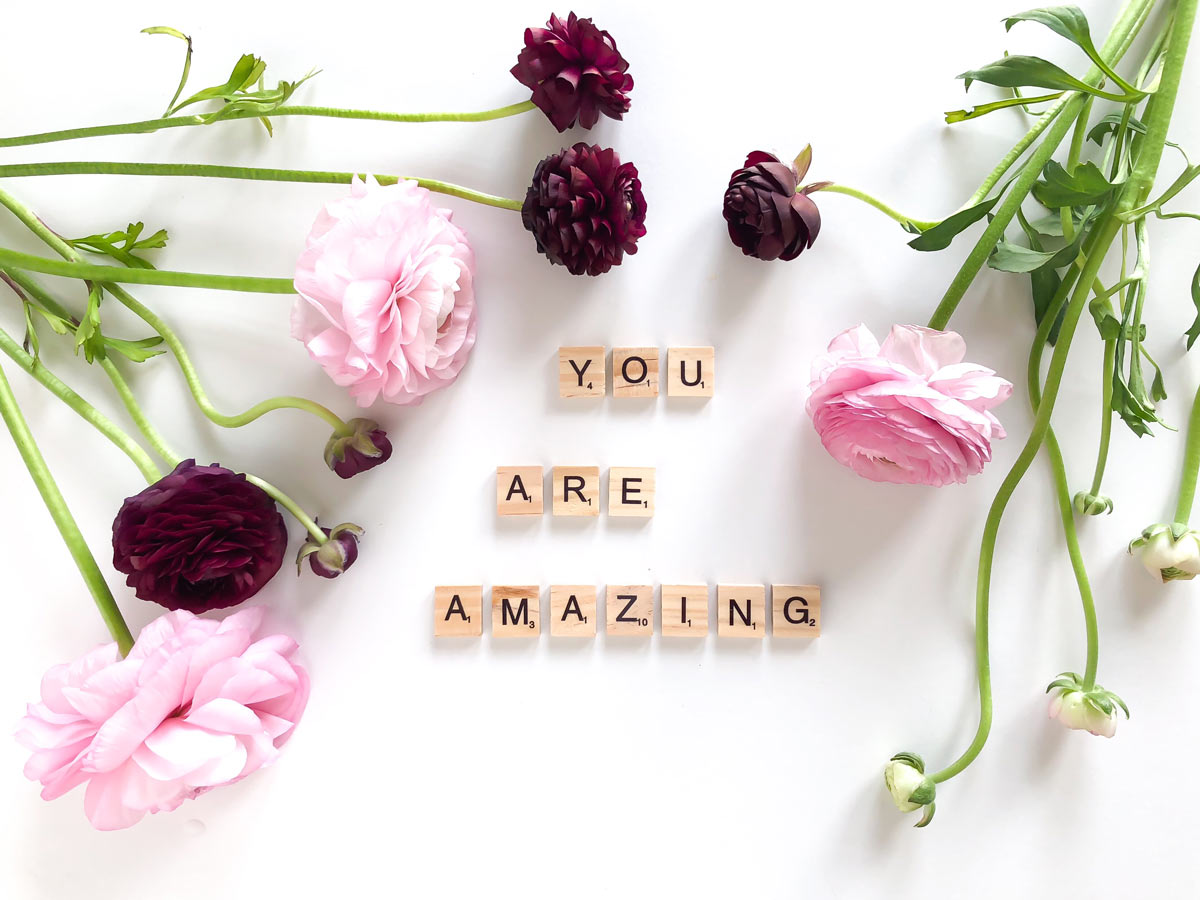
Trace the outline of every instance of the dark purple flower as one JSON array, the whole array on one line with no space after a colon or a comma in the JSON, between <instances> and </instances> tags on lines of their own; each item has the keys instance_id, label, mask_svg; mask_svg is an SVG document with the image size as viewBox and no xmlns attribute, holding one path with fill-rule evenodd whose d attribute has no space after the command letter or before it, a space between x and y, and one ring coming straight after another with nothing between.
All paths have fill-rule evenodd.
<instances>
[{"instance_id":1,"label":"dark purple flower","mask_svg":"<svg viewBox=\"0 0 1200 900\"><path fill-rule=\"evenodd\" d=\"M749 154L743 167L733 173L724 196L724 214L731 240L746 255L765 260L796 258L816 240L821 224L819 209L806 192L821 187L816 185L797 191L798 181L803 175L773 155L762 151L756 151Z\"/></svg>"},{"instance_id":2,"label":"dark purple flower","mask_svg":"<svg viewBox=\"0 0 1200 900\"><path fill-rule=\"evenodd\" d=\"M297 560L298 574L305 559L307 559L313 572L321 577L333 579L337 577L354 564L358 557L358 541L364 533L362 528L351 523L344 523L331 529L321 528L328 540L320 544L310 535L298 553Z\"/></svg>"},{"instance_id":3,"label":"dark purple flower","mask_svg":"<svg viewBox=\"0 0 1200 900\"><path fill-rule=\"evenodd\" d=\"M346 423L353 428L353 433L346 435L334 434L327 443L324 453L326 465L341 478L346 479L384 463L391 457L393 449L385 431L374 421L366 418L355 418Z\"/></svg>"},{"instance_id":4,"label":"dark purple flower","mask_svg":"<svg viewBox=\"0 0 1200 900\"><path fill-rule=\"evenodd\" d=\"M636 241L647 233L644 224L646 206L636 168L632 163L622 163L614 150L578 143L572 147L547 157L538 164L522 207L522 224L534 235L538 250L554 264L564 265L573 275L599 275L620 264L624 253L636 253Z\"/></svg>"},{"instance_id":5,"label":"dark purple flower","mask_svg":"<svg viewBox=\"0 0 1200 900\"><path fill-rule=\"evenodd\" d=\"M196 613L233 606L256 594L280 569L288 541L285 523L270 495L241 475L217 465L199 466L191 459L181 462L175 470L140 493L125 500L113 523L114 567L124 574L138 597L172 609L182 609Z\"/></svg>"},{"instance_id":6,"label":"dark purple flower","mask_svg":"<svg viewBox=\"0 0 1200 900\"><path fill-rule=\"evenodd\" d=\"M601 113L619 121L630 106L628 92L633 88L633 78L627 74L628 64L618 51L614 40L610 34L595 27L590 18L579 18L572 11L565 23L555 15L551 16L546 28L527 28L524 35L525 46L511 72L518 81L532 90L532 102L544 112L560 133L578 122L585 128L594 127Z\"/></svg>"}]
</instances>

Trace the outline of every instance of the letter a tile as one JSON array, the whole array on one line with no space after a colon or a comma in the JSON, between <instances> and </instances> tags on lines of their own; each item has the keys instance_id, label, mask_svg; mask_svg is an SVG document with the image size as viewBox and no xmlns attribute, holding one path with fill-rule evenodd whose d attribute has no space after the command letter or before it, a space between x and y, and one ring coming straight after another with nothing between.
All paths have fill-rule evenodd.
<instances>
[{"instance_id":1,"label":"letter a tile","mask_svg":"<svg viewBox=\"0 0 1200 900\"><path fill-rule=\"evenodd\" d=\"M543 515L543 470L541 466L498 466L497 471L497 514L503 516Z\"/></svg>"},{"instance_id":2,"label":"letter a tile","mask_svg":"<svg viewBox=\"0 0 1200 900\"><path fill-rule=\"evenodd\" d=\"M820 636L821 587L812 585L772 585L773 621L772 632L774 636L784 638L812 638Z\"/></svg>"},{"instance_id":3,"label":"letter a tile","mask_svg":"<svg viewBox=\"0 0 1200 900\"><path fill-rule=\"evenodd\" d=\"M491 595L492 603L492 633L494 637L537 637L540 633L540 586L493 586Z\"/></svg>"},{"instance_id":4,"label":"letter a tile","mask_svg":"<svg viewBox=\"0 0 1200 900\"><path fill-rule=\"evenodd\" d=\"M594 585L552 585L550 589L550 633L552 637L595 637L597 630L596 619L597 592Z\"/></svg>"},{"instance_id":5,"label":"letter a tile","mask_svg":"<svg viewBox=\"0 0 1200 900\"><path fill-rule=\"evenodd\" d=\"M717 593L718 637L752 638L763 639L766 630L765 589L764 585L718 585Z\"/></svg>"},{"instance_id":6,"label":"letter a tile","mask_svg":"<svg viewBox=\"0 0 1200 900\"><path fill-rule=\"evenodd\" d=\"M483 587L477 586L439 586L435 588L434 601L434 633L436 637L476 637L482 635L482 599Z\"/></svg>"}]
</instances>

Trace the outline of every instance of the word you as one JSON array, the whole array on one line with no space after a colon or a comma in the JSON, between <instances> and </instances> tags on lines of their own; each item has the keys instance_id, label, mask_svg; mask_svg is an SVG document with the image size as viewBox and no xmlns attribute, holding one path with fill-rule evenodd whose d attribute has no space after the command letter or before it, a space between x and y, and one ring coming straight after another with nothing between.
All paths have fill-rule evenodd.
<instances>
[{"instance_id":1,"label":"word you","mask_svg":"<svg viewBox=\"0 0 1200 900\"><path fill-rule=\"evenodd\" d=\"M552 469L552 515L557 516L600 516L600 468L557 466ZM608 512L609 516L653 518L656 487L655 469L650 467L614 467L609 469ZM543 514L543 466L498 466L497 471L497 513L501 516L530 516Z\"/></svg>"},{"instance_id":2,"label":"word you","mask_svg":"<svg viewBox=\"0 0 1200 900\"><path fill-rule=\"evenodd\" d=\"M607 392L606 348L602 346L580 346L559 348L559 393L562 398L604 397ZM613 396L619 398L652 398L660 395L659 349L655 347L617 347L612 350L612 374ZM667 352L667 395L671 397L713 397L715 369L715 351L713 347L670 347Z\"/></svg>"},{"instance_id":3,"label":"word you","mask_svg":"<svg viewBox=\"0 0 1200 900\"><path fill-rule=\"evenodd\" d=\"M768 630L768 614L774 638L812 638L820 636L821 589L817 585L771 585L771 601L767 603L765 585L717 585L716 590L717 637L764 638ZM496 586L491 587L491 632L494 637L536 637L542 633L541 588L537 586ZM653 633L655 620L655 588L647 585L608 585L603 597L605 634L617 636L646 636ZM549 592L550 635L554 637L595 637L600 617L598 591L593 585L552 585ZM710 591L707 585L661 585L661 633L667 637L703 637L709 633ZM480 637L483 632L483 586L436 586L434 593L434 634L438 637Z\"/></svg>"}]
</instances>

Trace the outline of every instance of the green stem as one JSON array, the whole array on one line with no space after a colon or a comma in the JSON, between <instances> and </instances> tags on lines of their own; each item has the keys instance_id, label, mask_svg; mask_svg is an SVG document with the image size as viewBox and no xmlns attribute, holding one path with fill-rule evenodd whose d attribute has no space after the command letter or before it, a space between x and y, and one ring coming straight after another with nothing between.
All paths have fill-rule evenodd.
<instances>
[{"instance_id":1,"label":"green stem","mask_svg":"<svg viewBox=\"0 0 1200 900\"><path fill-rule=\"evenodd\" d=\"M0 416L5 422L16 446L95 602L110 634L116 642L120 653L125 656L134 645L134 640L98 565L48 468L16 400L2 368L0 368Z\"/></svg>"},{"instance_id":2,"label":"green stem","mask_svg":"<svg viewBox=\"0 0 1200 900\"><path fill-rule=\"evenodd\" d=\"M1030 191L1045 165L1051 159L1086 102L1085 94L1067 94L1042 116L1046 121L1043 140L1014 179L1006 197L995 211L993 217L962 265L930 319L929 328L944 330L965 294ZM1125 53L1139 31L1155 0L1129 0L1119 16L1099 53L1115 64ZM1099 84L1105 77L1098 67L1093 66L1084 80L1090 84Z\"/></svg>"},{"instance_id":3,"label":"green stem","mask_svg":"<svg viewBox=\"0 0 1200 900\"><path fill-rule=\"evenodd\" d=\"M1038 116L1033 125L999 162L960 209L967 209L980 203L986 198L1017 161L1040 136L1060 115L1072 96L1069 94L1058 101L1043 113Z\"/></svg>"},{"instance_id":4,"label":"green stem","mask_svg":"<svg viewBox=\"0 0 1200 900\"><path fill-rule=\"evenodd\" d=\"M121 267L69 262L41 257L0 247L0 266L103 283L147 284L271 294L291 294L296 292L291 279L194 273L149 269L128 269Z\"/></svg>"},{"instance_id":5,"label":"green stem","mask_svg":"<svg viewBox=\"0 0 1200 900\"><path fill-rule=\"evenodd\" d=\"M1055 485L1055 493L1067 549L1083 608L1086 637L1086 658L1084 680L1084 691L1094 688L1098 664L1098 621L1093 594L1079 543L1068 479L1064 460L1053 428L1048 426L1045 441ZM1040 372L1042 355L1046 344L1044 340L1035 340L1030 352L1028 367L1028 391L1031 408L1036 413L1041 402ZM1048 313L1057 317L1061 303Z\"/></svg>"},{"instance_id":6,"label":"green stem","mask_svg":"<svg viewBox=\"0 0 1200 900\"><path fill-rule=\"evenodd\" d=\"M935 226L939 222L916 219L903 214L873 196L862 191L842 184L832 183L821 186L820 191L827 193L836 193L846 195L862 201L880 211L903 226L913 226L916 230L923 231Z\"/></svg>"},{"instance_id":7,"label":"green stem","mask_svg":"<svg viewBox=\"0 0 1200 900\"><path fill-rule=\"evenodd\" d=\"M97 174L141 176L208 177L260 181L327 184L350 184L360 173L338 171L300 170L195 164L104 162L86 161L82 162L54 162L0 165L0 177L28 177L58 175ZM410 180L431 191L461 198L489 206L519 211L522 207L522 200L496 196L439 180L391 175L375 175L376 180L384 185Z\"/></svg>"},{"instance_id":8,"label":"green stem","mask_svg":"<svg viewBox=\"0 0 1200 900\"><path fill-rule=\"evenodd\" d=\"M23 350L20 344L5 331L0 328L0 350L82 418L94 426L111 442L126 454L137 467L149 484L161 479L162 474L149 455L125 432L49 371L41 360L36 360Z\"/></svg>"},{"instance_id":9,"label":"green stem","mask_svg":"<svg viewBox=\"0 0 1200 900\"><path fill-rule=\"evenodd\" d=\"M1087 240L1086 259L1082 271L1072 290L1046 377L1044 394L1039 404L1029 438L1000 486L987 515L979 560L976 600L976 655L980 700L980 718L975 737L961 756L949 766L931 776L934 782L943 782L957 775L973 762L986 744L992 721L992 707L989 646L989 621L991 577L997 536L1004 512L1013 493L1032 463L1045 439L1062 380L1071 343L1093 282L1099 271L1106 251L1119 230L1119 223L1111 213L1104 213ZM1048 313L1034 340L1044 340L1054 320Z\"/></svg>"},{"instance_id":10,"label":"green stem","mask_svg":"<svg viewBox=\"0 0 1200 900\"><path fill-rule=\"evenodd\" d=\"M265 113L253 110L237 111L224 116L213 123L251 118L275 118L289 116L309 116L405 123L440 122L482 122L516 115L535 109L533 101L525 101L498 108L477 112L398 113L313 106L282 106ZM87 127L0 138L0 148L41 144L83 138L113 135L150 133L169 128L193 126L206 124L203 115L192 114L168 117L118 124Z\"/></svg>"},{"instance_id":11,"label":"green stem","mask_svg":"<svg viewBox=\"0 0 1200 900\"><path fill-rule=\"evenodd\" d=\"M246 474L246 481L256 485L292 514L297 520L320 545L327 542L328 538L320 527L293 499L276 487L257 476Z\"/></svg>"},{"instance_id":12,"label":"green stem","mask_svg":"<svg viewBox=\"0 0 1200 900\"><path fill-rule=\"evenodd\" d=\"M131 418L142 434L157 454L173 468L180 463L181 457L170 448L161 434L153 425L143 411L127 381L111 359L100 360L101 366L107 375Z\"/></svg>"},{"instance_id":13,"label":"green stem","mask_svg":"<svg viewBox=\"0 0 1200 900\"><path fill-rule=\"evenodd\" d=\"M1189 521L1193 505L1197 481L1197 474L1200 467L1200 390L1198 390L1193 403L1188 424L1188 431L1178 497L1173 522L1187 525Z\"/></svg>"},{"instance_id":14,"label":"green stem","mask_svg":"<svg viewBox=\"0 0 1200 900\"><path fill-rule=\"evenodd\" d=\"M121 287L110 284L109 293L154 329L163 339L175 357L195 401L205 416L219 426L233 428L247 424L273 410L291 408L308 412L327 422L338 435L349 434L352 429L340 417L323 405L300 397L284 396L270 398L239 414L227 415L220 412L212 405L201 383L197 372L182 342L166 322ZM0 189L0 204L6 207L45 243L70 262L81 262L80 254L12 195ZM73 320L72 316L32 279L18 270L12 270L12 277L38 298L43 305L62 318Z\"/></svg>"},{"instance_id":15,"label":"green stem","mask_svg":"<svg viewBox=\"0 0 1200 900\"><path fill-rule=\"evenodd\" d=\"M1104 348L1102 378L1102 412L1099 447L1090 492L1091 496L1099 496L1110 447L1113 417L1112 402L1114 369L1116 354L1116 339L1105 341Z\"/></svg>"}]
</instances>

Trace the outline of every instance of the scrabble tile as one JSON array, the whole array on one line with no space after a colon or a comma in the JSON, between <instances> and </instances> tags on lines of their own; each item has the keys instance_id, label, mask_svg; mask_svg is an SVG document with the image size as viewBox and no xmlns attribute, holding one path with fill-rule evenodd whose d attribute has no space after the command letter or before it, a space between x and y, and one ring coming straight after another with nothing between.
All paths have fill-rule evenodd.
<instances>
[{"instance_id":1,"label":"scrabble tile","mask_svg":"<svg viewBox=\"0 0 1200 900\"><path fill-rule=\"evenodd\" d=\"M820 636L821 587L812 585L772 585L773 615L772 632L774 636L785 638L811 638Z\"/></svg>"},{"instance_id":2,"label":"scrabble tile","mask_svg":"<svg viewBox=\"0 0 1200 900\"><path fill-rule=\"evenodd\" d=\"M555 637L595 637L597 632L596 617L597 595L595 585L552 585L550 589L550 634Z\"/></svg>"},{"instance_id":3,"label":"scrabble tile","mask_svg":"<svg viewBox=\"0 0 1200 900\"><path fill-rule=\"evenodd\" d=\"M500 586L493 586L491 595L492 607L492 633L494 637L537 637L540 633L540 586Z\"/></svg>"},{"instance_id":4,"label":"scrabble tile","mask_svg":"<svg viewBox=\"0 0 1200 900\"><path fill-rule=\"evenodd\" d=\"M598 467L574 467L558 466L553 469L551 482L552 486L552 509L555 516L593 517L600 515L600 472Z\"/></svg>"},{"instance_id":5,"label":"scrabble tile","mask_svg":"<svg viewBox=\"0 0 1200 900\"><path fill-rule=\"evenodd\" d=\"M764 638L766 629L765 587L761 585L717 585L717 609L718 637Z\"/></svg>"},{"instance_id":6,"label":"scrabble tile","mask_svg":"<svg viewBox=\"0 0 1200 900\"><path fill-rule=\"evenodd\" d=\"M482 601L483 587L477 586L436 586L434 596L434 633L436 637L473 637L482 635Z\"/></svg>"},{"instance_id":7,"label":"scrabble tile","mask_svg":"<svg viewBox=\"0 0 1200 900\"><path fill-rule=\"evenodd\" d=\"M609 516L653 518L655 507L656 471L653 467L614 467L609 470L609 489L608 512Z\"/></svg>"},{"instance_id":8,"label":"scrabble tile","mask_svg":"<svg viewBox=\"0 0 1200 900\"><path fill-rule=\"evenodd\" d=\"M606 371L606 349L602 346L586 346L582 347L559 347L559 388L560 398L592 398L605 396L607 388Z\"/></svg>"},{"instance_id":9,"label":"scrabble tile","mask_svg":"<svg viewBox=\"0 0 1200 900\"><path fill-rule=\"evenodd\" d=\"M657 347L649 347L637 348L628 347L613 349L613 393L615 397L628 398L657 397L659 393L660 376L659 371L659 352Z\"/></svg>"},{"instance_id":10,"label":"scrabble tile","mask_svg":"<svg viewBox=\"0 0 1200 900\"><path fill-rule=\"evenodd\" d=\"M702 637L708 635L708 621L709 589L707 585L662 585L661 590L661 628L663 636L678 637Z\"/></svg>"},{"instance_id":11,"label":"scrabble tile","mask_svg":"<svg viewBox=\"0 0 1200 900\"><path fill-rule=\"evenodd\" d=\"M667 382L667 393L669 397L712 397L714 392L715 376L715 351L713 347L670 347L668 351Z\"/></svg>"},{"instance_id":12,"label":"scrabble tile","mask_svg":"<svg viewBox=\"0 0 1200 900\"><path fill-rule=\"evenodd\" d=\"M626 636L648 636L652 633L654 624L653 607L654 591L652 586L624 586L608 585L606 593L606 631L607 635Z\"/></svg>"},{"instance_id":13,"label":"scrabble tile","mask_svg":"<svg viewBox=\"0 0 1200 900\"><path fill-rule=\"evenodd\" d=\"M541 466L498 466L497 471L497 514L504 516L543 515L543 470Z\"/></svg>"}]
</instances>

